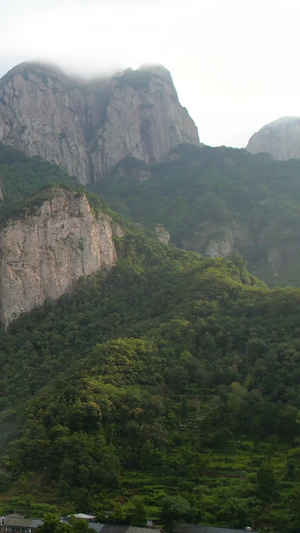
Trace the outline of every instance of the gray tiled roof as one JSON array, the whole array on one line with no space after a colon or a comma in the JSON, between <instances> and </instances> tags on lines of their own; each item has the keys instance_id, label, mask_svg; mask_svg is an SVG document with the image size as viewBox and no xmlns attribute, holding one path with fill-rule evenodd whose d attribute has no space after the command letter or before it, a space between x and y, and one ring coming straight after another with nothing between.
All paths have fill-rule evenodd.
<instances>
[{"instance_id":1,"label":"gray tiled roof","mask_svg":"<svg viewBox=\"0 0 300 533\"><path fill-rule=\"evenodd\" d=\"M159 529L150 528L142 527L138 527L130 526L127 531L126 533L159 533Z\"/></svg>"},{"instance_id":2,"label":"gray tiled roof","mask_svg":"<svg viewBox=\"0 0 300 533\"><path fill-rule=\"evenodd\" d=\"M9 516L5 518L5 526L14 527L32 528L32 524L33 520L32 519L28 519L17 517L11 517Z\"/></svg>"},{"instance_id":3,"label":"gray tiled roof","mask_svg":"<svg viewBox=\"0 0 300 533\"><path fill-rule=\"evenodd\" d=\"M107 524L106 523L101 531L101 533L126 533L129 526L127 525Z\"/></svg>"},{"instance_id":4,"label":"gray tiled roof","mask_svg":"<svg viewBox=\"0 0 300 533\"><path fill-rule=\"evenodd\" d=\"M241 530L217 527L201 525L189 524L179 524L174 527L173 533L245 533L245 530ZM253 531L252 531L251 533L257 533Z\"/></svg>"},{"instance_id":5,"label":"gray tiled roof","mask_svg":"<svg viewBox=\"0 0 300 533\"><path fill-rule=\"evenodd\" d=\"M98 533L104 528L104 524L100 523L95 523L91 522L88 524L90 528L94 530Z\"/></svg>"}]
</instances>

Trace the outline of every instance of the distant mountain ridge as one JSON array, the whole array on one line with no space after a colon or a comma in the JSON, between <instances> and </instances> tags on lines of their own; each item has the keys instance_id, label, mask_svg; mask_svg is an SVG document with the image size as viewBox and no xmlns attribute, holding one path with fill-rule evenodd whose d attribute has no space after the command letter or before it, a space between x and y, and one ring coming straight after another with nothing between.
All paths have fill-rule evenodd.
<instances>
[{"instance_id":1,"label":"distant mountain ridge","mask_svg":"<svg viewBox=\"0 0 300 533\"><path fill-rule=\"evenodd\" d=\"M248 151L254 154L264 152L269 152L276 160L287 160L293 158L300 159L300 117L287 117L282 117L264 126L256 133L251 137L246 147Z\"/></svg>"},{"instance_id":2,"label":"distant mountain ridge","mask_svg":"<svg viewBox=\"0 0 300 533\"><path fill-rule=\"evenodd\" d=\"M113 177L90 187L96 192L115 210L154 230L161 223L169 233L171 243L177 247L196 251L210 257L226 257L236 253L243 255L249 263L250 272L270 285L300 285L300 213L299 209L300 191L300 160L277 161L267 154L254 155L244 150L223 147L215 148L204 146L181 145L172 152L168 161L155 165L141 167L141 162L136 160L126 160L118 166Z\"/></svg>"},{"instance_id":3,"label":"distant mountain ridge","mask_svg":"<svg viewBox=\"0 0 300 533\"><path fill-rule=\"evenodd\" d=\"M137 70L128 69L123 73L110 78L97 79L87 82L68 77L58 69L38 63L24 63L14 68L4 76L0 82L0 140L32 156L37 155L64 167L70 174L75 176L83 183L97 182L125 157L131 156L151 164L161 161L177 145L186 142L198 145L199 140L197 128L185 109L180 104L170 73L162 66L141 67Z\"/></svg>"}]
</instances>

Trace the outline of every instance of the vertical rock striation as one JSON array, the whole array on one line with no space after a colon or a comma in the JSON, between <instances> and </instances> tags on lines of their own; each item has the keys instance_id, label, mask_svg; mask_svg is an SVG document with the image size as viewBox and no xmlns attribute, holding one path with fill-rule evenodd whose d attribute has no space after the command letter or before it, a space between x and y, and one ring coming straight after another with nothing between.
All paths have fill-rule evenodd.
<instances>
[{"instance_id":1,"label":"vertical rock striation","mask_svg":"<svg viewBox=\"0 0 300 533\"><path fill-rule=\"evenodd\" d=\"M87 83L69 78L55 68L33 63L23 63L6 74L0 82L0 140L30 155L40 156L64 167L71 175L75 175L82 183L90 183L99 180L125 157L136 157L148 163L160 162L178 143L199 143L197 128L185 109L181 106L169 72L162 66L142 68L135 71L129 69L122 74L109 79L100 79Z\"/></svg>"},{"instance_id":2,"label":"vertical rock striation","mask_svg":"<svg viewBox=\"0 0 300 533\"><path fill-rule=\"evenodd\" d=\"M87 198L84 194L62 189L52 189L47 191L48 196L35 207L21 212L19 216L7 220L0 233L1 264L0 269L0 311L1 319L6 325L21 314L43 304L47 298L54 299L71 290L79 277L89 275L99 270L110 269L115 263L117 258L113 238L112 219L106 214L97 217L92 211Z\"/></svg>"}]
</instances>

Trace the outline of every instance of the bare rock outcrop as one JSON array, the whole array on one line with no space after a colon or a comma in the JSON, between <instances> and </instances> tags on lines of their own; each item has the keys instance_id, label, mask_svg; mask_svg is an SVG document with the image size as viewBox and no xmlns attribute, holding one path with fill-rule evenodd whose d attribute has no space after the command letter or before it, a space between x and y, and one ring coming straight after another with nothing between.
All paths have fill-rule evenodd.
<instances>
[{"instance_id":1,"label":"bare rock outcrop","mask_svg":"<svg viewBox=\"0 0 300 533\"><path fill-rule=\"evenodd\" d=\"M125 157L134 157L149 163L155 163L164 159L171 150L181 143L199 144L198 131L186 109L181 106L170 74L164 67L145 67L134 71L130 69L110 79L98 79L89 83L69 78L57 69L48 66L32 63L23 63L6 74L0 82L0 141L24 151L31 156L39 156L63 166L71 175L75 175L83 184L98 181Z\"/></svg>"},{"instance_id":2,"label":"bare rock outcrop","mask_svg":"<svg viewBox=\"0 0 300 533\"><path fill-rule=\"evenodd\" d=\"M56 299L73 288L76 281L82 276L89 275L99 270L109 269L115 264L117 257L113 239L114 225L110 217L104 213L96 216L90 206L85 194L63 189L52 189L47 191L47 196L35 206L25 209L16 217L7 220L0 232L0 250L1 256L0 279L0 313L2 322L6 325L21 314L43 304L47 298ZM117 231L120 236L121 230L119 226Z\"/></svg>"},{"instance_id":3,"label":"bare rock outcrop","mask_svg":"<svg viewBox=\"0 0 300 533\"><path fill-rule=\"evenodd\" d=\"M171 236L167 229L161 224L160 224L156 226L155 231L158 240L164 244L169 244Z\"/></svg>"},{"instance_id":4,"label":"bare rock outcrop","mask_svg":"<svg viewBox=\"0 0 300 533\"><path fill-rule=\"evenodd\" d=\"M242 250L251 246L251 239L250 232L237 221L233 221L227 225L222 225L220 226L209 221L204 221L199 227L194 236L193 240L183 242L183 247L188 250L194 250L208 257L221 257L225 258L234 253L241 253Z\"/></svg>"},{"instance_id":5,"label":"bare rock outcrop","mask_svg":"<svg viewBox=\"0 0 300 533\"><path fill-rule=\"evenodd\" d=\"M300 158L300 117L283 117L266 125L251 137L245 149L254 154L264 152L270 153L274 159L281 160L287 160L293 158Z\"/></svg>"}]
</instances>

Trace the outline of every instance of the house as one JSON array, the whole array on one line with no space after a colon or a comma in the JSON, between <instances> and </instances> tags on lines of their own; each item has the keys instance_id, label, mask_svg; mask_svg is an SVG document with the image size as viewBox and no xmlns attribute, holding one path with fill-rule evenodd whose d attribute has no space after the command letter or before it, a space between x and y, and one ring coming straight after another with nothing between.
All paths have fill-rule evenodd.
<instances>
[{"instance_id":1,"label":"house","mask_svg":"<svg viewBox=\"0 0 300 533\"><path fill-rule=\"evenodd\" d=\"M12 514L5 517L0 517L0 533L35 533L36 528L43 524L43 520L27 518L21 515L16 514ZM90 529L96 533L160 533L159 529L135 527L129 525L105 524L94 522L95 516L81 513L74 515L76 518L87 521ZM68 523L72 515L69 515L60 521L63 523Z\"/></svg>"},{"instance_id":2,"label":"house","mask_svg":"<svg viewBox=\"0 0 300 533\"><path fill-rule=\"evenodd\" d=\"M3 533L33 533L34 530L41 525L42 525L43 521L38 519L28 519L24 518L24 516L16 514L11 514L4 517L0 517L1 531Z\"/></svg>"}]
</instances>

